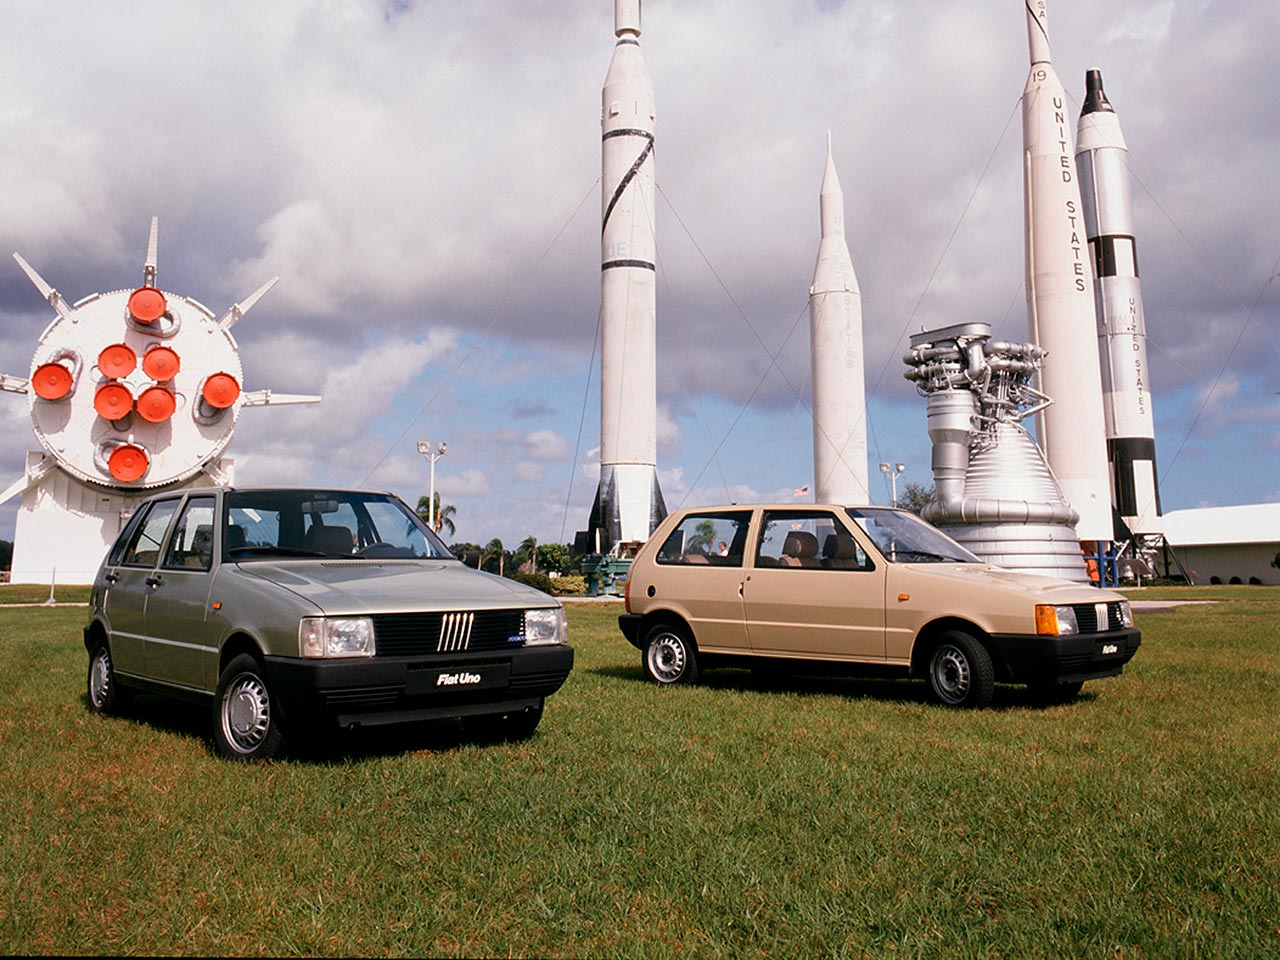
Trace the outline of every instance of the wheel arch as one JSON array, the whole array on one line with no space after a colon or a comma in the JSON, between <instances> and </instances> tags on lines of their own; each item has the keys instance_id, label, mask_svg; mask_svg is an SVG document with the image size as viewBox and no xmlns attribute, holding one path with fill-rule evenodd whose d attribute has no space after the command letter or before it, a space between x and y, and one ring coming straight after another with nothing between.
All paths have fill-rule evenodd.
<instances>
[{"instance_id":1,"label":"wheel arch","mask_svg":"<svg viewBox=\"0 0 1280 960\"><path fill-rule=\"evenodd\" d=\"M959 616L943 616L925 624L918 632L912 647L911 662L911 676L924 676L928 668L929 660L938 639L944 634L950 631L958 631L968 634L981 643L990 656L998 674L1002 671L1002 666L987 631L972 621Z\"/></svg>"},{"instance_id":2,"label":"wheel arch","mask_svg":"<svg viewBox=\"0 0 1280 960\"><path fill-rule=\"evenodd\" d=\"M653 628L660 625L664 625L682 630L694 648L698 648L697 638L686 617L674 610L667 608L646 612L643 616L639 633L640 646L643 650L644 639Z\"/></svg>"},{"instance_id":3,"label":"wheel arch","mask_svg":"<svg viewBox=\"0 0 1280 960\"><path fill-rule=\"evenodd\" d=\"M247 654L263 665L263 658L262 645L249 634L243 631L236 631L229 635L222 644L219 655L218 671L219 675L235 657L242 654Z\"/></svg>"},{"instance_id":4,"label":"wheel arch","mask_svg":"<svg viewBox=\"0 0 1280 960\"><path fill-rule=\"evenodd\" d=\"M110 646L108 632L101 620L94 618L84 629L84 642L86 650L92 652L100 644Z\"/></svg>"}]
</instances>

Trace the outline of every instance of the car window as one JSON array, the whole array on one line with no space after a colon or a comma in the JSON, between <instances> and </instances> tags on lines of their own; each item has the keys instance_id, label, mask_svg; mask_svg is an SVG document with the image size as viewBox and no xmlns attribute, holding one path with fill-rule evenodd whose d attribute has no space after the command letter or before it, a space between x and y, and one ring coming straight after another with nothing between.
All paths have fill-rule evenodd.
<instances>
[{"instance_id":1,"label":"car window","mask_svg":"<svg viewBox=\"0 0 1280 960\"><path fill-rule=\"evenodd\" d=\"M166 551L163 566L167 568L176 568L208 571L212 561L215 499L211 497L194 497L189 499L178 521Z\"/></svg>"},{"instance_id":2,"label":"car window","mask_svg":"<svg viewBox=\"0 0 1280 960\"><path fill-rule=\"evenodd\" d=\"M118 536L108 556L108 565L118 565L126 549L131 543L141 523L149 510L150 504L134 513Z\"/></svg>"},{"instance_id":3,"label":"car window","mask_svg":"<svg viewBox=\"0 0 1280 960\"><path fill-rule=\"evenodd\" d=\"M756 566L795 569L817 569L865 571L874 569L874 564L864 549L831 512L818 510L777 510L766 512L762 524L756 560Z\"/></svg>"},{"instance_id":4,"label":"car window","mask_svg":"<svg viewBox=\"0 0 1280 960\"><path fill-rule=\"evenodd\" d=\"M122 555L120 562L125 565L152 567L156 564L165 533L176 511L179 501L174 499L155 502L138 527Z\"/></svg>"},{"instance_id":5,"label":"car window","mask_svg":"<svg viewBox=\"0 0 1280 960\"><path fill-rule=\"evenodd\" d=\"M895 563L927 563L944 562L983 563L980 559L946 535L918 517L900 510L887 508L848 508L846 512L871 539L887 561Z\"/></svg>"},{"instance_id":6,"label":"car window","mask_svg":"<svg viewBox=\"0 0 1280 960\"><path fill-rule=\"evenodd\" d=\"M224 558L234 561L287 557L383 559L453 558L448 550L400 500L387 494L298 490L234 491L227 496Z\"/></svg>"},{"instance_id":7,"label":"car window","mask_svg":"<svg viewBox=\"0 0 1280 960\"><path fill-rule=\"evenodd\" d=\"M741 567L743 563L751 511L689 514L679 523L659 549L655 559L658 564L671 565L711 565Z\"/></svg>"}]
</instances>

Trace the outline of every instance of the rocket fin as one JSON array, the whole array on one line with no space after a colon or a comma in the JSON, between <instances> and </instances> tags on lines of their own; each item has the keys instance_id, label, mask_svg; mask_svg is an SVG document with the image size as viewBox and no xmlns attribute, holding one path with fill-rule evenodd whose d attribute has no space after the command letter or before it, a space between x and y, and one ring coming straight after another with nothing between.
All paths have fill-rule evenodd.
<instances>
[{"instance_id":1,"label":"rocket fin","mask_svg":"<svg viewBox=\"0 0 1280 960\"><path fill-rule=\"evenodd\" d=\"M151 220L146 260L144 264L144 285L150 287L156 287L157 269L158 239L158 217L153 216Z\"/></svg>"},{"instance_id":2,"label":"rocket fin","mask_svg":"<svg viewBox=\"0 0 1280 960\"><path fill-rule=\"evenodd\" d=\"M316 395L306 395L278 393L267 389L248 392L243 392L241 399L241 406L258 406L296 404L302 404L320 402L323 397Z\"/></svg>"},{"instance_id":3,"label":"rocket fin","mask_svg":"<svg viewBox=\"0 0 1280 960\"><path fill-rule=\"evenodd\" d=\"M218 326L224 330L228 330L238 322L279 280L279 276L273 276L255 291L242 301L235 304L218 320Z\"/></svg>"},{"instance_id":4,"label":"rocket fin","mask_svg":"<svg viewBox=\"0 0 1280 960\"><path fill-rule=\"evenodd\" d=\"M36 270L22 257L14 251L13 256L20 267L48 302L63 319L69 319L73 313L72 309L59 292L40 276Z\"/></svg>"},{"instance_id":5,"label":"rocket fin","mask_svg":"<svg viewBox=\"0 0 1280 960\"><path fill-rule=\"evenodd\" d=\"M0 493L0 504L5 503L13 497L22 493L30 486L32 482L30 478L24 474L16 481Z\"/></svg>"}]
</instances>

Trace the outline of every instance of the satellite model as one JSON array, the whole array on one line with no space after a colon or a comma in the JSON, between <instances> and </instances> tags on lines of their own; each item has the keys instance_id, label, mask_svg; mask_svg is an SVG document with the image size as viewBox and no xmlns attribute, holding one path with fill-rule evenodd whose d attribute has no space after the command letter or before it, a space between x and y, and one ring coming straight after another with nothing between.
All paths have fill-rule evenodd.
<instances>
[{"instance_id":1,"label":"satellite model","mask_svg":"<svg viewBox=\"0 0 1280 960\"><path fill-rule=\"evenodd\" d=\"M274 277L219 318L195 299L162 291L157 285L157 220L152 219L142 286L67 301L18 254L13 257L57 314L38 340L28 379L0 374L0 390L27 394L34 431L43 449L28 454L24 476L0 494L0 503L22 493L16 528L12 581L50 583L56 569L62 582L87 582L139 499L156 491L231 483L233 461L221 457L230 441L242 406L317 402L320 397L281 394L266 390L243 392L239 349L229 330L279 280Z\"/></svg>"}]
</instances>

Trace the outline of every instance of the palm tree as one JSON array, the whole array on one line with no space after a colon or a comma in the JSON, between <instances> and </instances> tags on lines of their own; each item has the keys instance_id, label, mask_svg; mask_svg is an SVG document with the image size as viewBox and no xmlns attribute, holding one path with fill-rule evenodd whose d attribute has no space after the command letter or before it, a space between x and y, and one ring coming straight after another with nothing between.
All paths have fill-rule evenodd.
<instances>
[{"instance_id":1,"label":"palm tree","mask_svg":"<svg viewBox=\"0 0 1280 960\"><path fill-rule=\"evenodd\" d=\"M531 559L531 573L537 573L537 563L538 543L536 537L532 535L528 535L521 543L517 549L515 555L515 559L527 557Z\"/></svg>"},{"instance_id":2,"label":"palm tree","mask_svg":"<svg viewBox=\"0 0 1280 960\"><path fill-rule=\"evenodd\" d=\"M446 529L449 537L453 536L456 531L455 522L451 519L456 513L456 507L451 504L442 504L439 491L434 494L435 508L434 512L435 518L433 532L440 534L442 529ZM431 500L426 496L421 496L418 501L416 511L418 515L422 520L430 525L430 510Z\"/></svg>"},{"instance_id":3,"label":"palm tree","mask_svg":"<svg viewBox=\"0 0 1280 960\"><path fill-rule=\"evenodd\" d=\"M505 556L505 550L501 540L495 537L486 544L482 558L482 565L486 565L495 558L498 562L498 572L499 576L504 576Z\"/></svg>"}]
</instances>

